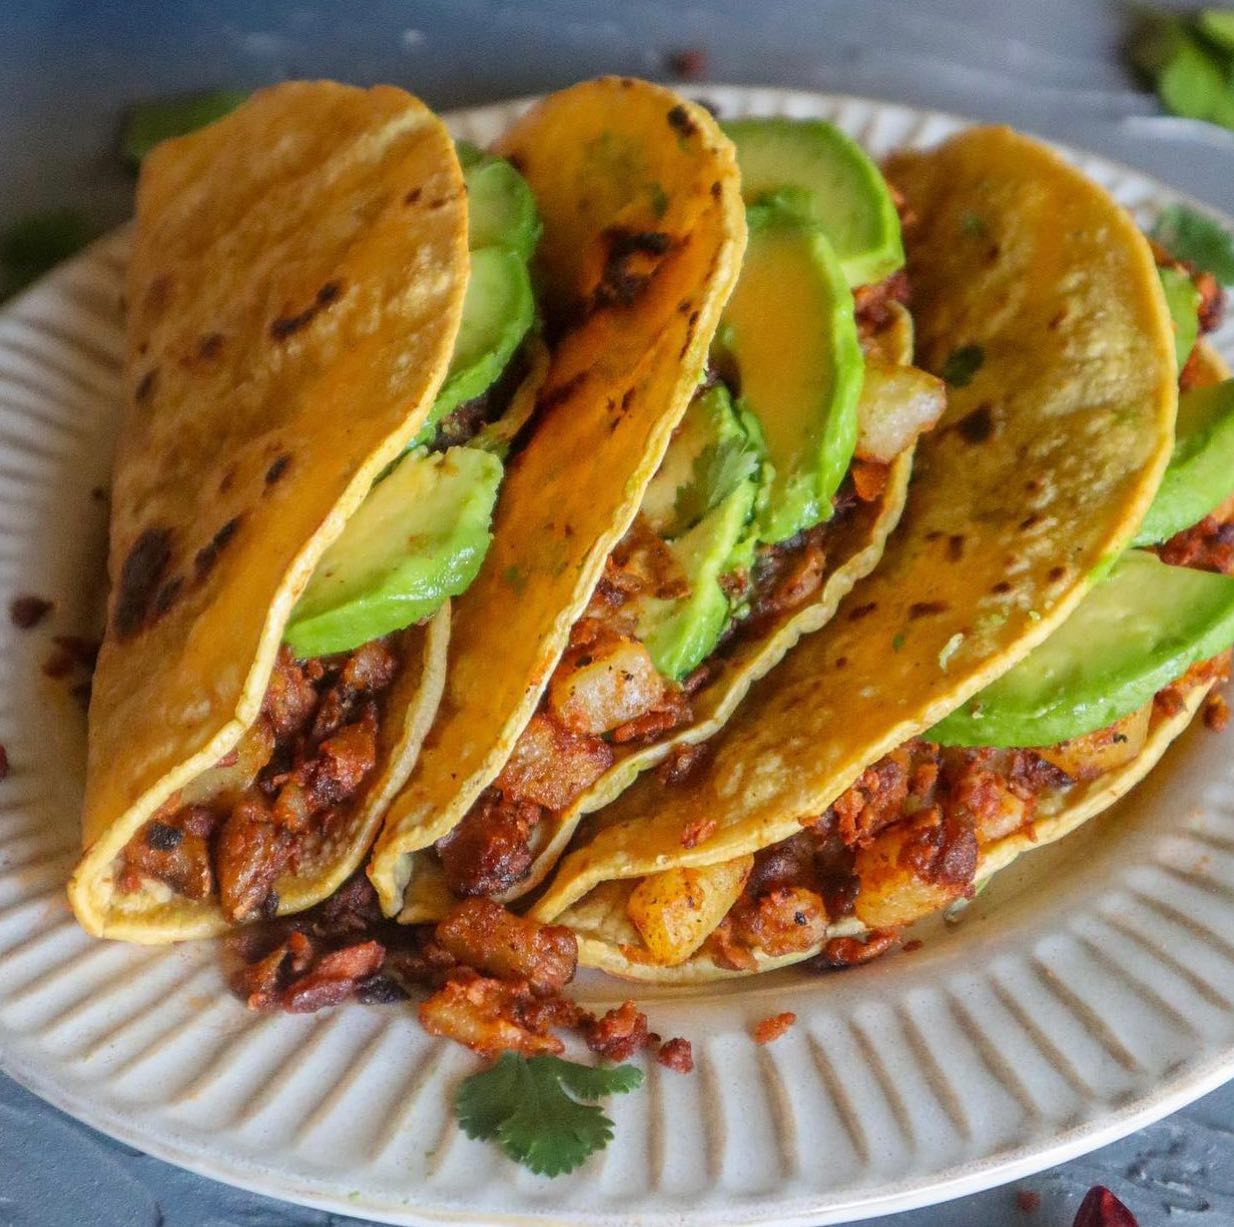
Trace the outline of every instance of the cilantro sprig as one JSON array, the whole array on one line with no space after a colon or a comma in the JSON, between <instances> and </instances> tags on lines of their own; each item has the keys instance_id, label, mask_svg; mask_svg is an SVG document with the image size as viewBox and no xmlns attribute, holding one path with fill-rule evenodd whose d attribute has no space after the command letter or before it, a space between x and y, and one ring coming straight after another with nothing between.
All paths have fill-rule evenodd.
<instances>
[{"instance_id":1,"label":"cilantro sprig","mask_svg":"<svg viewBox=\"0 0 1234 1227\"><path fill-rule=\"evenodd\" d=\"M1150 13L1141 18L1131 49L1133 61L1154 87L1165 109L1176 116L1210 122L1228 128L1234 128L1234 14L1230 10L1209 8L1190 14Z\"/></svg>"},{"instance_id":2,"label":"cilantro sprig","mask_svg":"<svg viewBox=\"0 0 1234 1227\"><path fill-rule=\"evenodd\" d=\"M700 521L757 471L760 461L759 452L747 439L730 437L707 445L695 457L691 479L678 490L674 506L679 531L684 531Z\"/></svg>"},{"instance_id":3,"label":"cilantro sprig","mask_svg":"<svg viewBox=\"0 0 1234 1227\"><path fill-rule=\"evenodd\" d=\"M643 1073L634 1066L589 1067L544 1054L529 1058L506 1052L491 1067L464 1080L456 1095L455 1112L463 1131L473 1139L495 1141L509 1157L538 1174L550 1177L570 1172L582 1164L589 1155L604 1148L613 1136L613 1123L593 1101L612 1094L629 1092L642 1085Z\"/></svg>"},{"instance_id":4,"label":"cilantro sprig","mask_svg":"<svg viewBox=\"0 0 1234 1227\"><path fill-rule=\"evenodd\" d=\"M1224 285L1234 285L1234 238L1217 222L1208 216L1184 205L1170 205L1164 209L1152 232L1152 237L1177 259L1186 261L1202 271L1210 272Z\"/></svg>"}]
</instances>

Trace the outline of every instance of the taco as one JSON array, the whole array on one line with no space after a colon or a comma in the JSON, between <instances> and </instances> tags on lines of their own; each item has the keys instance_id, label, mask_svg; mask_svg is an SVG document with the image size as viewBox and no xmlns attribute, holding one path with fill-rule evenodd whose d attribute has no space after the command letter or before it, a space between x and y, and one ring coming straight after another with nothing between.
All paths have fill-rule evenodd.
<instances>
[{"instance_id":1,"label":"taco","mask_svg":"<svg viewBox=\"0 0 1234 1227\"><path fill-rule=\"evenodd\" d=\"M1102 190L1045 148L1005 129L972 129L931 152L898 155L888 168L920 222L908 247L921 362L950 376L949 408L939 428L922 442L907 510L878 570L851 593L830 627L804 642L755 690L685 778L646 778L586 823L531 915L570 926L579 936L580 961L628 977L678 982L759 971L816 956L828 967L861 961L892 945L904 924L969 898L983 881L1025 849L1059 837L1110 804L1152 767L1225 671L1234 625L1234 533L1225 526L1234 479L1234 383L1196 334L1214 319L1212 279L1186 298L1193 316L1172 321L1163 283L1171 279L1133 223Z\"/></svg>"},{"instance_id":2,"label":"taco","mask_svg":"<svg viewBox=\"0 0 1234 1227\"><path fill-rule=\"evenodd\" d=\"M83 856L68 891L81 924L95 934L151 943L203 936L255 918L300 910L331 894L365 859L388 799L405 780L442 693L451 598L468 586L485 554L505 449L529 412L545 367L527 264L539 229L531 194L509 163L454 146L439 119L401 89L292 82L260 93L225 120L156 148L143 164L128 285L127 401L113 474L109 612L90 708Z\"/></svg>"},{"instance_id":3,"label":"taco","mask_svg":"<svg viewBox=\"0 0 1234 1227\"><path fill-rule=\"evenodd\" d=\"M873 569L902 510L916 439L942 414L942 381L910 366L913 337L895 192L860 148L827 122L750 119L721 126L736 147L749 238L735 285L716 289L708 324L679 374L684 411L664 450L647 454L642 486L626 507L601 572L577 590L573 624L555 623L533 667L512 674L505 705L447 700L460 725L450 737L435 729L406 793L398 799L370 872L387 911L407 923L439 918L459 897L488 896L507 902L529 893L548 875L584 815L603 806L652 766L678 770L731 715L756 679L773 667L801 636L824 625L856 581ZM533 111L499 145L526 173L547 220L541 258L550 292L573 311L604 269L604 294L634 295L656 250L672 243L663 184L631 175L621 194L604 203L609 249L580 258L579 202L588 207L598 157L613 155L610 117L570 90ZM478 661L513 659L493 638L506 592L495 586L484 607L479 586L466 598ZM674 105L647 139L688 152L705 121ZM474 747L481 770L455 769L463 745ZM620 105L624 85L605 87Z\"/></svg>"}]
</instances>

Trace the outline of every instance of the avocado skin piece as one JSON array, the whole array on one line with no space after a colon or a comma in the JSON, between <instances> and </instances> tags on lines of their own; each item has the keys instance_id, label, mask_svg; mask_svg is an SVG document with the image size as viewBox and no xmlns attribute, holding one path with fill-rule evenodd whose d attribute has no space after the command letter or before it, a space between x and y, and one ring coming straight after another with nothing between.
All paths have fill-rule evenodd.
<instances>
[{"instance_id":1,"label":"avocado skin piece","mask_svg":"<svg viewBox=\"0 0 1234 1227\"><path fill-rule=\"evenodd\" d=\"M1163 564L1154 554L1133 549L1118 560L1107 578L1095 587L1059 629L1004 675L932 728L925 737L942 745L976 747L1045 747L1100 729L1144 706L1159 689L1180 677L1192 664L1215 656L1234 643L1234 577Z\"/></svg>"},{"instance_id":2,"label":"avocado skin piece","mask_svg":"<svg viewBox=\"0 0 1234 1227\"><path fill-rule=\"evenodd\" d=\"M1158 269L1159 278L1162 285L1174 330L1176 359L1180 369L1184 366L1199 335L1199 324L1198 311L1202 296L1190 277L1180 269L1166 266Z\"/></svg>"},{"instance_id":3,"label":"avocado skin piece","mask_svg":"<svg viewBox=\"0 0 1234 1227\"><path fill-rule=\"evenodd\" d=\"M711 653L730 620L730 602L717 581L734 567L759 495L757 442L751 439L725 388L717 385L695 396L644 499L641 512L655 531L671 538L667 543L691 587L688 595L675 599L644 598L636 605L636 632L661 674L679 681ZM692 523L682 521L681 510L692 507L704 513Z\"/></svg>"},{"instance_id":4,"label":"avocado skin piece","mask_svg":"<svg viewBox=\"0 0 1234 1227\"><path fill-rule=\"evenodd\" d=\"M831 517L831 501L848 470L856 444L858 428L857 410L864 370L851 293L823 229L783 205L773 203L747 208L748 244L738 281L726 306L712 351L717 363L739 390L741 404L759 420L772 473L759 523L759 539L773 545Z\"/></svg>"},{"instance_id":5,"label":"avocado skin piece","mask_svg":"<svg viewBox=\"0 0 1234 1227\"><path fill-rule=\"evenodd\" d=\"M1139 546L1163 542L1179 532L1196 524L1234 493L1234 379L1218 384L1190 390L1180 395L1174 450L1165 474L1133 544Z\"/></svg>"},{"instance_id":6,"label":"avocado skin piece","mask_svg":"<svg viewBox=\"0 0 1234 1227\"><path fill-rule=\"evenodd\" d=\"M748 205L759 205L772 195L820 225L832 244L849 287L879 282L905 264L899 219L890 191L877 166L859 145L829 123L819 120L794 120L781 117L736 120L721 125L737 148L743 196Z\"/></svg>"},{"instance_id":7,"label":"avocado skin piece","mask_svg":"<svg viewBox=\"0 0 1234 1227\"><path fill-rule=\"evenodd\" d=\"M476 448L458 447L438 454L411 453L372 490L347 524L345 533L325 552L290 618L284 637L299 658L346 651L431 616L448 597L464 592L476 575L491 541L489 526L502 475L501 460Z\"/></svg>"}]
</instances>

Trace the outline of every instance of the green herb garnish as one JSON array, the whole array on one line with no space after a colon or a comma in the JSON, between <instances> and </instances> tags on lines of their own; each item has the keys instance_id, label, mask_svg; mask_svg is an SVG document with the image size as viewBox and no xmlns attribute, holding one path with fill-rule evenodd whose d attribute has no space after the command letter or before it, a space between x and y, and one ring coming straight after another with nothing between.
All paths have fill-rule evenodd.
<instances>
[{"instance_id":1,"label":"green herb garnish","mask_svg":"<svg viewBox=\"0 0 1234 1227\"><path fill-rule=\"evenodd\" d=\"M464 1080L455 1100L455 1113L464 1132L473 1139L495 1141L509 1157L540 1175L553 1176L569 1172L581 1165L589 1155L604 1148L613 1136L613 1123L593 1100L639 1088L644 1076L635 1066L589 1067L546 1055L527 1058L506 1052L493 1066Z\"/></svg>"},{"instance_id":2,"label":"green herb garnish","mask_svg":"<svg viewBox=\"0 0 1234 1227\"><path fill-rule=\"evenodd\" d=\"M155 145L167 139L188 134L228 114L248 98L247 91L219 90L153 100L138 104L131 109L124 124L121 140L121 153L132 163L139 164Z\"/></svg>"},{"instance_id":3,"label":"green herb garnish","mask_svg":"<svg viewBox=\"0 0 1234 1227\"><path fill-rule=\"evenodd\" d=\"M722 502L743 482L752 477L758 469L760 458L758 451L745 439L730 437L718 443L708 443L694 459L692 479L678 490L674 506L679 532L691 527Z\"/></svg>"},{"instance_id":4,"label":"green herb garnish","mask_svg":"<svg viewBox=\"0 0 1234 1227\"><path fill-rule=\"evenodd\" d=\"M1184 205L1170 205L1164 209L1152 232L1152 237L1178 259L1191 264L1202 271L1210 272L1224 285L1234 285L1234 238L1217 222L1206 215Z\"/></svg>"},{"instance_id":5,"label":"green herb garnish","mask_svg":"<svg viewBox=\"0 0 1234 1227\"><path fill-rule=\"evenodd\" d=\"M95 228L81 211L73 208L62 208L28 215L18 220L0 235L0 297L17 292L47 271L85 246L96 234Z\"/></svg>"},{"instance_id":6,"label":"green herb garnish","mask_svg":"<svg viewBox=\"0 0 1234 1227\"><path fill-rule=\"evenodd\" d=\"M1152 84L1165 108L1170 112L1181 117L1211 122L1229 128L1234 128L1234 12L1221 9L1205 9L1191 16L1170 14L1149 15L1140 25L1132 51L1134 61Z\"/></svg>"},{"instance_id":7,"label":"green herb garnish","mask_svg":"<svg viewBox=\"0 0 1234 1227\"><path fill-rule=\"evenodd\" d=\"M984 363L985 355L983 347L978 344L969 344L958 348L950 353L944 363L940 373L945 382L954 387L966 387Z\"/></svg>"}]
</instances>

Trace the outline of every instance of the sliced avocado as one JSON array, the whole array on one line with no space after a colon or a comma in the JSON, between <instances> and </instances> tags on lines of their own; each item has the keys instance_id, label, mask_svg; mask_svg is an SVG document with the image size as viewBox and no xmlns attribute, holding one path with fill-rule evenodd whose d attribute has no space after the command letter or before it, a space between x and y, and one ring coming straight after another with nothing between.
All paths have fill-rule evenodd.
<instances>
[{"instance_id":1,"label":"sliced avocado","mask_svg":"<svg viewBox=\"0 0 1234 1227\"><path fill-rule=\"evenodd\" d=\"M459 405L483 393L499 377L535 320L535 301L527 265L515 251L502 247L490 247L471 252L469 277L464 298L462 317L447 375L425 426L434 424Z\"/></svg>"},{"instance_id":2,"label":"sliced avocado","mask_svg":"<svg viewBox=\"0 0 1234 1227\"><path fill-rule=\"evenodd\" d=\"M738 282L726 306L712 351L721 370L738 390L742 403L759 421L773 475L760 518L760 538L774 544L830 517L832 499L849 468L858 435L857 406L864 368L851 295L833 251L820 227L778 203L747 208L749 239Z\"/></svg>"},{"instance_id":3,"label":"sliced avocado","mask_svg":"<svg viewBox=\"0 0 1234 1227\"><path fill-rule=\"evenodd\" d=\"M1190 277L1182 269L1166 266L1158 269L1174 331L1177 364L1181 370L1190 355L1199 334L1199 324L1198 311L1202 296Z\"/></svg>"},{"instance_id":4,"label":"sliced avocado","mask_svg":"<svg viewBox=\"0 0 1234 1227\"><path fill-rule=\"evenodd\" d=\"M1022 747L1047 746L1100 729L1140 708L1161 688L1180 677L1192 664L1218 654L1234 643L1234 577L1167 565L1152 554L1134 549L1123 556L1059 629L1024 659L932 729L926 737L944 745Z\"/></svg>"},{"instance_id":5,"label":"sliced avocado","mask_svg":"<svg viewBox=\"0 0 1234 1227\"><path fill-rule=\"evenodd\" d=\"M1133 544L1142 546L1166 541L1176 533L1196 524L1234 493L1234 379L1222 383L1190 390L1179 397L1174 450L1165 474Z\"/></svg>"},{"instance_id":6,"label":"sliced avocado","mask_svg":"<svg viewBox=\"0 0 1234 1227\"><path fill-rule=\"evenodd\" d=\"M541 226L534 197L527 183L509 161L486 153L470 143L462 141L455 143L468 190L469 247L473 252L491 246L505 247L517 253L524 262L529 261L540 236Z\"/></svg>"},{"instance_id":7,"label":"sliced avocado","mask_svg":"<svg viewBox=\"0 0 1234 1227\"><path fill-rule=\"evenodd\" d=\"M778 118L741 119L721 125L737 147L743 197L748 204L758 205L773 194L820 225L833 246L849 287L879 282L905 263L899 219L890 191L877 166L857 143L825 121Z\"/></svg>"},{"instance_id":8,"label":"sliced avocado","mask_svg":"<svg viewBox=\"0 0 1234 1227\"><path fill-rule=\"evenodd\" d=\"M324 554L293 611L284 636L299 658L345 651L422 620L434 613L448 597L463 592L475 577L491 540L489 525L502 474L501 461L488 453L460 446L438 454L411 453L373 487L340 536Z\"/></svg>"},{"instance_id":9,"label":"sliced avocado","mask_svg":"<svg viewBox=\"0 0 1234 1227\"><path fill-rule=\"evenodd\" d=\"M690 587L687 595L675 599L643 598L636 607L637 633L661 674L679 681L709 655L730 619L730 603L718 581L732 566L732 558L745 534L759 490L759 454L725 388L718 385L695 395L660 467L647 490L641 510L651 527L663 535Z\"/></svg>"}]
</instances>

